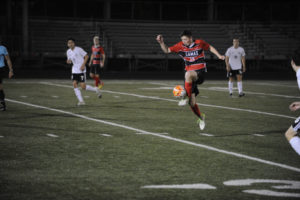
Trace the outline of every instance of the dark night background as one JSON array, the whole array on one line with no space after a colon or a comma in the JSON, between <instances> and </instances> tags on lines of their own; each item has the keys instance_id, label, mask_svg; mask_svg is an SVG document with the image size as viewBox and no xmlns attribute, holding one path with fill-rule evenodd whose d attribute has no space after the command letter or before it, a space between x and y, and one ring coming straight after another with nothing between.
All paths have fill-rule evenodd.
<instances>
[{"instance_id":1,"label":"dark night background","mask_svg":"<svg viewBox=\"0 0 300 200\"><path fill-rule=\"evenodd\" d=\"M179 35L182 30L187 29L193 30L194 38L202 38L212 45L223 55L231 44L233 37L239 37L241 46L245 48L247 61L247 78L295 78L290 65L290 58L294 58L299 65L300 61L300 2L289 0L284 1L274 0L260 1L256 0L248 1L226 0L172 1L143 1L135 0L129 1L103 0L3 0L0 7L1 36L2 42L8 49L13 61L16 77L41 78L69 78L70 68L65 62L66 42L67 37L74 37L77 45L83 47L86 51L91 52L92 39L94 35L99 35L108 57L105 67L105 78L177 78L181 76L183 71L182 62L178 56L172 55L165 56L155 40L156 34L163 34L167 45L171 46L180 40ZM207 52L206 56L210 78L224 77L225 71L224 62L219 61Z\"/></svg>"}]
</instances>

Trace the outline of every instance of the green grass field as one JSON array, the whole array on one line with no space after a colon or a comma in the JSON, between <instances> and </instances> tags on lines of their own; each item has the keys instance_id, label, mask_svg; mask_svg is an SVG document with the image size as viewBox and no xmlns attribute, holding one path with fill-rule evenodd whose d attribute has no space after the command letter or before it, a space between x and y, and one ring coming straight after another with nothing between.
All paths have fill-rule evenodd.
<instances>
[{"instance_id":1,"label":"green grass field","mask_svg":"<svg viewBox=\"0 0 300 200\"><path fill-rule=\"evenodd\" d=\"M62 200L73 199L85 200L134 199L161 200L204 199L234 199L238 200L269 199L300 199L300 159L285 139L284 133L299 114L290 112L287 106L294 101L300 101L299 91L295 81L244 81L245 98L238 98L236 90L233 98L229 97L227 90L227 81L207 81L199 87L201 93L197 98L200 108L206 115L206 129L201 132L196 123L196 118L188 106L182 107L177 106L177 100L172 95L172 88L183 81L129 81L107 80L103 89L103 98L99 100L93 92L82 91L87 105L80 107L75 106L77 101L69 80L6 80L5 87L8 110L0 113L0 200L19 199L41 200L54 199ZM145 187L151 185L155 187Z\"/></svg>"}]
</instances>

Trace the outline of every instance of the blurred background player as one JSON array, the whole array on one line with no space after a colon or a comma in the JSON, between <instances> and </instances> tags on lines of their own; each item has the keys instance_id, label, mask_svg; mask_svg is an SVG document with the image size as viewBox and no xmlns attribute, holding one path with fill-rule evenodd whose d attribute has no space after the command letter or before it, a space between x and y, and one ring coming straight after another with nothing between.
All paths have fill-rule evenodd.
<instances>
[{"instance_id":1,"label":"blurred background player","mask_svg":"<svg viewBox=\"0 0 300 200\"><path fill-rule=\"evenodd\" d=\"M90 77L94 79L95 81L95 86L99 88L100 89L103 87L104 83L100 79L101 68L105 67L104 66L105 60L105 53L103 47L100 46L99 36L95 36L93 39L94 44L92 47L92 52L89 64L90 68Z\"/></svg>"},{"instance_id":2,"label":"blurred background player","mask_svg":"<svg viewBox=\"0 0 300 200\"><path fill-rule=\"evenodd\" d=\"M227 49L225 56L226 56L225 62L226 64L227 75L229 79L228 85L229 91L230 96L232 96L233 90L233 82L235 76L237 79L237 84L239 95L239 97L243 97L245 94L243 93L242 80L242 75L246 70L245 56L245 52L243 48L239 46L239 39L235 38L233 40L233 46Z\"/></svg>"},{"instance_id":3,"label":"blurred background player","mask_svg":"<svg viewBox=\"0 0 300 200\"><path fill-rule=\"evenodd\" d=\"M5 111L6 109L5 96L3 88L3 78L7 77L7 74L5 68L5 59L7 63L7 64L9 68L9 72L8 77L11 78L12 78L13 74L13 70L12 63L9 56L8 52L5 46L1 45L1 37L0 40L0 109L1 111Z\"/></svg>"},{"instance_id":4,"label":"blurred background player","mask_svg":"<svg viewBox=\"0 0 300 200\"><path fill-rule=\"evenodd\" d=\"M78 84L79 82L81 88L85 90L97 92L96 93L100 99L101 98L101 94L99 89L97 87L93 87L88 85L87 86L85 82L86 78L86 66L85 66L88 60L88 56L87 54L82 48L75 46L75 41L73 38L69 38L67 42L67 44L69 48L67 51L67 63L69 64L73 64L72 69L72 78L74 90L76 96L78 100L79 101L77 105L79 106L81 105L85 105L85 103L82 97L80 89L78 88Z\"/></svg>"},{"instance_id":5,"label":"blurred background player","mask_svg":"<svg viewBox=\"0 0 300 200\"><path fill-rule=\"evenodd\" d=\"M296 151L299 156L300 154L300 139L297 135L297 134L300 129L300 117L298 117L290 128L286 131L285 136L294 150ZM292 59L291 63L292 67L296 73L297 77L297 79L299 90L300 88L300 66L296 66L295 62ZM300 107L300 102L293 102L289 107L291 111L295 111L299 109Z\"/></svg>"},{"instance_id":6,"label":"blurred background player","mask_svg":"<svg viewBox=\"0 0 300 200\"><path fill-rule=\"evenodd\" d=\"M204 76L206 72L206 67L204 51L209 50L214 54L220 59L225 60L224 56L220 55L218 51L215 48L204 41L199 39L193 40L191 31L185 30L181 35L181 42L178 43L171 47L168 47L164 42L163 35L158 35L156 39L164 53L172 53L172 52L176 53L182 57L185 63L185 88L187 95L189 98L189 104L192 110L195 114L199 118L197 122L202 131L205 127L205 117L204 113L201 113L198 106L196 102L196 97L199 93L197 86L197 84L202 84L204 81Z\"/></svg>"}]
</instances>

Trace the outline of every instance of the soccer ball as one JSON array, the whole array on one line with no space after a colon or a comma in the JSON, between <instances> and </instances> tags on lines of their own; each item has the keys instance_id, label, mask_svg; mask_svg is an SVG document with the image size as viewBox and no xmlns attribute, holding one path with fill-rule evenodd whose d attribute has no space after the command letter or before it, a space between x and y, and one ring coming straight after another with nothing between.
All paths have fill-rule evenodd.
<instances>
[{"instance_id":1,"label":"soccer ball","mask_svg":"<svg viewBox=\"0 0 300 200\"><path fill-rule=\"evenodd\" d=\"M178 85L174 87L173 92L174 97L181 97L185 96L186 92L183 86L179 85Z\"/></svg>"}]
</instances>

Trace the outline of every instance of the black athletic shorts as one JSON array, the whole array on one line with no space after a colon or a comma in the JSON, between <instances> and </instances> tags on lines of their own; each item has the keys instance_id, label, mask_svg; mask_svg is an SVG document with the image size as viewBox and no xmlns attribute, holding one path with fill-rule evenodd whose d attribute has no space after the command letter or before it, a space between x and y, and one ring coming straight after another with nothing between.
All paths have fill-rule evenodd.
<instances>
[{"instance_id":1,"label":"black athletic shorts","mask_svg":"<svg viewBox=\"0 0 300 200\"><path fill-rule=\"evenodd\" d=\"M235 77L237 75L242 75L243 73L241 69L237 70L231 70L227 73L227 77Z\"/></svg>"},{"instance_id":2,"label":"black athletic shorts","mask_svg":"<svg viewBox=\"0 0 300 200\"><path fill-rule=\"evenodd\" d=\"M4 78L6 78L8 76L6 71L5 67L1 67L0 70L0 84L2 84Z\"/></svg>"},{"instance_id":3,"label":"black athletic shorts","mask_svg":"<svg viewBox=\"0 0 300 200\"><path fill-rule=\"evenodd\" d=\"M90 73L96 74L100 75L102 71L102 67L101 69L100 64L92 64L90 69Z\"/></svg>"},{"instance_id":4,"label":"black athletic shorts","mask_svg":"<svg viewBox=\"0 0 300 200\"><path fill-rule=\"evenodd\" d=\"M71 79L74 81L81 82L85 82L86 78L86 74L84 73L80 73L78 74L72 74Z\"/></svg>"},{"instance_id":5,"label":"black athletic shorts","mask_svg":"<svg viewBox=\"0 0 300 200\"><path fill-rule=\"evenodd\" d=\"M197 80L195 81L193 81L192 86L192 93L196 93L195 94L196 97L199 93L199 89L198 91L197 85L198 85L202 84L205 80L205 75L207 71L207 69L205 68L197 70L194 71L197 73Z\"/></svg>"}]
</instances>

